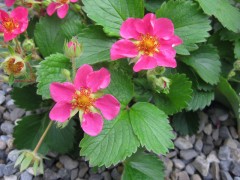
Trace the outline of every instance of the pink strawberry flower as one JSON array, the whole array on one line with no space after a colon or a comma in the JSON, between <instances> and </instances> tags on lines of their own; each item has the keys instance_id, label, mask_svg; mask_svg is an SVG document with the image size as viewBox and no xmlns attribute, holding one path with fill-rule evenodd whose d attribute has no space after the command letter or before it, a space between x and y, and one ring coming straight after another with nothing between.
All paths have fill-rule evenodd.
<instances>
[{"instance_id":1,"label":"pink strawberry flower","mask_svg":"<svg viewBox=\"0 0 240 180\"><path fill-rule=\"evenodd\" d=\"M27 31L26 30L28 26L28 9L20 6L16 8L9 14L2 10L0 10L0 32L3 32L4 34L4 41L7 42L13 39L17 36L25 31Z\"/></svg>"},{"instance_id":2,"label":"pink strawberry flower","mask_svg":"<svg viewBox=\"0 0 240 180\"><path fill-rule=\"evenodd\" d=\"M106 120L111 120L115 118L118 114L120 110L120 104L118 100L112 95L108 94L101 96L102 93L98 91L105 88L109 85L110 81L110 74L107 69L103 68L97 71L93 71L93 68L89 65L85 64L78 69L74 82L74 83L67 82L61 83L55 82L50 85L50 93L52 98L56 103L50 112L49 116L51 120L62 122L66 121L75 114L79 111L79 117L81 122L81 126L84 132L92 136L98 135L101 131L103 127L103 119L101 113Z\"/></svg>"},{"instance_id":3,"label":"pink strawberry flower","mask_svg":"<svg viewBox=\"0 0 240 180\"><path fill-rule=\"evenodd\" d=\"M11 7L15 2L15 0L5 0L5 3L7 7Z\"/></svg>"},{"instance_id":4,"label":"pink strawberry flower","mask_svg":"<svg viewBox=\"0 0 240 180\"><path fill-rule=\"evenodd\" d=\"M50 16L52 16L56 10L57 12L58 17L62 19L63 18L67 15L69 7L69 3L72 2L74 2L72 3L79 1L77 0L56 0L56 2L54 2L50 3L48 7L47 8L47 14Z\"/></svg>"},{"instance_id":5,"label":"pink strawberry flower","mask_svg":"<svg viewBox=\"0 0 240 180\"><path fill-rule=\"evenodd\" d=\"M157 18L153 13L147 13L143 19L135 18L128 18L122 25L120 29L120 34L123 39L120 40L113 44L110 52L112 60L116 60L120 58L135 58L137 61L133 68L135 72L142 70L152 69L158 66L161 66L175 68L176 66L176 59L175 61L176 52L173 47L181 44L182 40L174 34L174 26L171 20L164 18Z\"/></svg>"}]
</instances>

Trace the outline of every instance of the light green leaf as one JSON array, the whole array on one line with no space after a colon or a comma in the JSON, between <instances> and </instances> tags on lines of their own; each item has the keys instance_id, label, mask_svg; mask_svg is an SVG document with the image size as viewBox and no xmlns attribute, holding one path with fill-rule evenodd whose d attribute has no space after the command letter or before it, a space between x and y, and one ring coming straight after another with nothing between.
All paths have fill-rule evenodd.
<instances>
[{"instance_id":1,"label":"light green leaf","mask_svg":"<svg viewBox=\"0 0 240 180\"><path fill-rule=\"evenodd\" d=\"M42 95L43 99L48 99L50 98L50 94L49 87L52 82L63 82L67 81L65 76L62 74L62 70L65 69L69 69L70 71L71 65L70 60L67 58L62 54L57 53L50 56L40 63L40 67L37 70L37 78L38 86L37 84L38 89L37 93L41 95Z\"/></svg>"},{"instance_id":2,"label":"light green leaf","mask_svg":"<svg viewBox=\"0 0 240 180\"><path fill-rule=\"evenodd\" d=\"M230 4L229 0L206 0L197 0L204 11L207 14L211 16L213 15L214 16L221 22L223 26L232 31L237 33L240 32L240 25L239 21L240 17L240 13L238 9L234 7Z\"/></svg>"},{"instance_id":3,"label":"light green leaf","mask_svg":"<svg viewBox=\"0 0 240 180\"><path fill-rule=\"evenodd\" d=\"M220 58L219 56L216 48L210 45L202 45L198 50L193 52L191 55L192 56L186 56L181 58L182 62L192 67L201 78L206 82L212 85L216 84L218 83L221 69L220 67L221 65Z\"/></svg>"},{"instance_id":4,"label":"light green leaf","mask_svg":"<svg viewBox=\"0 0 240 180\"><path fill-rule=\"evenodd\" d=\"M77 67L79 67L84 64L92 64L100 62L109 61L110 59L110 49L112 45L115 41L115 39L107 37L100 26L89 26L88 28L82 29L78 35L79 42L82 43L83 47L83 53L76 61Z\"/></svg>"},{"instance_id":5,"label":"light green leaf","mask_svg":"<svg viewBox=\"0 0 240 180\"><path fill-rule=\"evenodd\" d=\"M191 87L192 85L191 81L187 78L185 74L173 74L168 76L168 77L171 81L170 90L168 94L162 94L164 93L158 94L154 94L154 96L153 100L157 107L165 112L166 114L171 115L175 113L179 112L186 107L187 107L189 101L191 100L192 96L192 91Z\"/></svg>"},{"instance_id":6,"label":"light green leaf","mask_svg":"<svg viewBox=\"0 0 240 180\"><path fill-rule=\"evenodd\" d=\"M20 167L20 172L21 172L28 168L30 164L33 159L33 157L31 156L26 156L23 160Z\"/></svg>"},{"instance_id":7,"label":"light green leaf","mask_svg":"<svg viewBox=\"0 0 240 180\"><path fill-rule=\"evenodd\" d=\"M146 153L140 150L141 151L139 151L128 159L126 161L124 164L124 170L122 178L124 180L163 180L164 178L164 165L160 158L155 155L149 154Z\"/></svg>"},{"instance_id":8,"label":"light green leaf","mask_svg":"<svg viewBox=\"0 0 240 180\"><path fill-rule=\"evenodd\" d=\"M112 165L115 165L120 162L126 159L126 157L131 156L131 154L135 152L140 144L132 129L131 124L129 118L128 112L122 111L117 118L111 121L104 121L104 127L102 131L98 136L94 137L86 135L84 137L80 143L81 150L80 153L81 156L86 156L86 159L88 159L91 166L104 166L108 167Z\"/></svg>"},{"instance_id":9,"label":"light green leaf","mask_svg":"<svg viewBox=\"0 0 240 180\"><path fill-rule=\"evenodd\" d=\"M160 9L156 12L158 18L159 17L164 17L168 18L172 20L175 28L175 33L183 40L183 44L179 46L176 47L177 52L178 54L189 55L189 51L192 51L198 49L198 47L196 43L205 42L207 37L209 37L209 35L208 31L210 31L211 30L210 21L207 16L203 14L203 13L199 8L197 4L191 1L181 0L170 0L170 1L163 3Z\"/></svg>"},{"instance_id":10,"label":"light green leaf","mask_svg":"<svg viewBox=\"0 0 240 180\"><path fill-rule=\"evenodd\" d=\"M140 141L142 146L145 146L147 150L152 151L158 154L166 154L169 150L169 148L173 148L174 146L172 140L174 137L171 126L170 126L168 121L167 116L164 112L160 110L155 106L149 103L141 102L133 105L130 109L130 114L129 112L131 122L134 132L137 136Z\"/></svg>"},{"instance_id":11,"label":"light green leaf","mask_svg":"<svg viewBox=\"0 0 240 180\"><path fill-rule=\"evenodd\" d=\"M113 36L119 36L119 32L121 24L125 20L129 17L139 17L139 18L143 17L144 13L144 4L143 0L117 0L119 1L113 0L83 0L84 7L83 8L86 13L87 13L88 17L95 21L96 23L97 24L103 26L105 32L110 35Z\"/></svg>"}]
</instances>

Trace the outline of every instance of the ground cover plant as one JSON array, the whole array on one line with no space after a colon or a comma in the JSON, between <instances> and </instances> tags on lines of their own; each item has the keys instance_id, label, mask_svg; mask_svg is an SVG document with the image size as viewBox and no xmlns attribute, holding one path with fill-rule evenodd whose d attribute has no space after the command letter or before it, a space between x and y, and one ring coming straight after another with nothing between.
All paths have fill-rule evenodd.
<instances>
[{"instance_id":1,"label":"ground cover plant","mask_svg":"<svg viewBox=\"0 0 240 180\"><path fill-rule=\"evenodd\" d=\"M213 100L218 101L230 109L237 122L240 134L239 100L240 40L240 22L239 1L229 0L214 0L210 1L200 0L91 0L69 0L43 1L5 0L6 6L14 6L9 12L0 9L1 54L2 62L1 67L5 73L1 75L1 80L13 86L12 96L16 105L34 113L19 120L14 130L14 145L22 151L15 165L20 167L20 172L32 165L35 172L44 173L43 160L48 152L68 153L74 156L84 156L89 162L90 166L105 167L122 163L125 168L121 179L164 179L164 167L158 156L167 154L173 148L174 130L183 135L195 133L198 129L198 119L197 112L210 105Z\"/></svg>"}]
</instances>

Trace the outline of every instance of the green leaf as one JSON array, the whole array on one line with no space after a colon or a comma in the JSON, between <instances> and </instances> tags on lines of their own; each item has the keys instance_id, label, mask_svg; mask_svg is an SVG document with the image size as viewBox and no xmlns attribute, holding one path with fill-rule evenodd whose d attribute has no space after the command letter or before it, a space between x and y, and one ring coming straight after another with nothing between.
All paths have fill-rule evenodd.
<instances>
[{"instance_id":1,"label":"green leaf","mask_svg":"<svg viewBox=\"0 0 240 180\"><path fill-rule=\"evenodd\" d=\"M14 101L15 104L20 108L22 108L28 110L34 110L38 108L42 107L42 98L41 96L36 94L37 89L36 86L32 85L28 85L30 86L25 86L22 88L14 87L12 93L11 91L11 96Z\"/></svg>"},{"instance_id":2,"label":"green leaf","mask_svg":"<svg viewBox=\"0 0 240 180\"><path fill-rule=\"evenodd\" d=\"M81 29L83 29L84 26L83 26L81 21L79 17L78 16L74 17L76 16L72 17L72 18L75 18L70 21L67 21L61 25L61 29L62 33L66 36L64 37L67 37L67 39L71 39L74 36L78 35L80 33Z\"/></svg>"},{"instance_id":3,"label":"green leaf","mask_svg":"<svg viewBox=\"0 0 240 180\"><path fill-rule=\"evenodd\" d=\"M221 22L223 26L230 30L237 33L240 32L240 25L239 21L240 17L240 13L238 9L232 6L228 0L217 0L211 1L201 0L197 0L204 11L207 14L211 16L213 15L214 16Z\"/></svg>"},{"instance_id":4,"label":"green leaf","mask_svg":"<svg viewBox=\"0 0 240 180\"><path fill-rule=\"evenodd\" d=\"M16 148L21 149L29 149L33 150L37 144L41 136L47 127L50 120L48 117L48 114L41 114L37 115L33 115L24 117L21 121L18 122L17 126L15 126L13 135ZM74 140L74 132L75 132L73 128L75 125L74 121L70 121L67 127L66 127L62 129L56 128L56 124L53 124L48 132L48 133L40 147L39 152L41 154L45 154L50 150L61 153L65 153L69 151L73 146Z\"/></svg>"},{"instance_id":5,"label":"green leaf","mask_svg":"<svg viewBox=\"0 0 240 180\"><path fill-rule=\"evenodd\" d=\"M174 129L175 130L182 135L192 135L196 133L198 131L199 127L199 118L196 112L188 111L190 112L182 112L175 115L173 117L172 125Z\"/></svg>"},{"instance_id":6,"label":"green leaf","mask_svg":"<svg viewBox=\"0 0 240 180\"><path fill-rule=\"evenodd\" d=\"M158 154L165 154L169 151L168 149L174 147L173 142L170 140L174 138L174 137L171 126L170 126L168 121L167 116L164 112L160 110L155 106L149 103L141 102L133 105L130 109L130 119L134 132L137 136L140 141L142 146L145 146L147 150L152 151Z\"/></svg>"},{"instance_id":7,"label":"green leaf","mask_svg":"<svg viewBox=\"0 0 240 180\"><path fill-rule=\"evenodd\" d=\"M183 44L177 47L176 48L178 54L189 55L189 51L192 51L198 49L198 47L195 43L205 42L207 37L209 37L209 35L208 31L210 31L211 30L210 21L207 16L203 14L203 13L199 8L197 4L192 2L193 1L179 0L170 0L170 1L163 3L161 7L156 13L157 17L164 17L168 18L172 20L175 28L175 34L176 34L183 40Z\"/></svg>"},{"instance_id":8,"label":"green leaf","mask_svg":"<svg viewBox=\"0 0 240 180\"><path fill-rule=\"evenodd\" d=\"M23 160L20 167L20 172L21 172L28 168L30 164L33 159L33 157L31 156L26 156Z\"/></svg>"},{"instance_id":9,"label":"green leaf","mask_svg":"<svg viewBox=\"0 0 240 180\"><path fill-rule=\"evenodd\" d=\"M187 108L186 108L189 112L190 110L194 111L199 110L203 110L205 107L210 105L212 101L213 99L214 101L214 92L209 91L205 92L205 91L194 90L193 93L192 99L189 103Z\"/></svg>"},{"instance_id":10,"label":"green leaf","mask_svg":"<svg viewBox=\"0 0 240 180\"><path fill-rule=\"evenodd\" d=\"M165 0L145 0L144 5L147 10L151 12L156 12L156 10L158 10L160 6L164 1Z\"/></svg>"},{"instance_id":11,"label":"green leaf","mask_svg":"<svg viewBox=\"0 0 240 180\"><path fill-rule=\"evenodd\" d=\"M136 78L132 81L134 81L134 86L135 84L134 88L135 92L134 97L137 102L149 102L152 98L152 91L150 87L152 87L152 86L148 81L146 78Z\"/></svg>"},{"instance_id":12,"label":"green leaf","mask_svg":"<svg viewBox=\"0 0 240 180\"><path fill-rule=\"evenodd\" d=\"M240 39L239 39L235 41L234 44L234 54L236 59L240 59Z\"/></svg>"},{"instance_id":13,"label":"green leaf","mask_svg":"<svg viewBox=\"0 0 240 180\"><path fill-rule=\"evenodd\" d=\"M196 51L195 51L190 55L192 56L186 56L181 58L182 62L183 62L193 68L200 77L206 82L212 85L218 83L221 69L220 67L221 65L220 58L219 56L216 48L210 45L203 45Z\"/></svg>"},{"instance_id":14,"label":"green leaf","mask_svg":"<svg viewBox=\"0 0 240 180\"><path fill-rule=\"evenodd\" d=\"M164 165L160 158L155 155L149 154L146 153L142 151L138 151L137 153L132 156L128 159L126 161L124 164L124 170L122 178L122 180L164 180Z\"/></svg>"},{"instance_id":15,"label":"green leaf","mask_svg":"<svg viewBox=\"0 0 240 180\"><path fill-rule=\"evenodd\" d=\"M112 45L115 41L115 39L107 37L100 26L89 26L88 28L82 29L78 35L79 42L82 43L83 47L83 53L76 61L77 67L79 67L84 64L92 64L100 62L109 61L110 59L110 49Z\"/></svg>"},{"instance_id":16,"label":"green leaf","mask_svg":"<svg viewBox=\"0 0 240 180\"><path fill-rule=\"evenodd\" d=\"M126 111L122 111L117 118L111 121L104 121L104 127L101 133L97 137L93 137L86 135L84 137L80 143L81 150L80 153L81 156L85 156L91 162L89 162L91 166L104 166L108 167L116 164L126 159L126 157L131 156L131 154L135 152L140 144L132 129L128 114Z\"/></svg>"},{"instance_id":17,"label":"green leaf","mask_svg":"<svg viewBox=\"0 0 240 180\"><path fill-rule=\"evenodd\" d=\"M65 69L69 69L70 71L71 65L70 60L67 58L62 54L57 53L50 56L40 63L40 67L37 70L37 78L38 86L37 84L38 89L37 93L41 95L44 99L48 99L50 98L50 94L49 87L52 82L62 82L67 81L65 76L62 74L62 70Z\"/></svg>"},{"instance_id":18,"label":"green leaf","mask_svg":"<svg viewBox=\"0 0 240 180\"><path fill-rule=\"evenodd\" d=\"M183 108L187 107L188 103L191 99L192 94L192 90L191 88L192 84L186 76L185 74L173 74L168 76L168 77L171 81L170 90L168 94L162 94L164 93L158 94L154 94L154 96L153 100L157 107L164 111L167 115L171 115L175 113L180 112Z\"/></svg>"},{"instance_id":19,"label":"green leaf","mask_svg":"<svg viewBox=\"0 0 240 180\"><path fill-rule=\"evenodd\" d=\"M129 17L139 17L139 18L143 17L144 13L144 5L143 0L117 0L119 1L113 0L83 0L84 7L83 8L86 13L87 13L88 17L95 21L96 23L97 24L103 26L105 32L110 35L113 36L119 36L119 32L121 24L125 20Z\"/></svg>"},{"instance_id":20,"label":"green leaf","mask_svg":"<svg viewBox=\"0 0 240 180\"><path fill-rule=\"evenodd\" d=\"M106 89L103 91L107 94L111 94L117 98L120 102L123 107L126 107L133 97L134 92L133 85L132 81L129 76L120 71L114 70L116 71L110 71L111 75L111 82L107 89Z\"/></svg>"}]
</instances>

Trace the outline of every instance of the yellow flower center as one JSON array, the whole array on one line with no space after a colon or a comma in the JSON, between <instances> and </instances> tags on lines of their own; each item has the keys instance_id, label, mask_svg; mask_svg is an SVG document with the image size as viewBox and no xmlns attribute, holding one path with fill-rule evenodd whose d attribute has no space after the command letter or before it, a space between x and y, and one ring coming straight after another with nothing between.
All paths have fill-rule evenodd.
<instances>
[{"instance_id":1,"label":"yellow flower center","mask_svg":"<svg viewBox=\"0 0 240 180\"><path fill-rule=\"evenodd\" d=\"M92 94L90 89L83 88L79 91L76 91L74 95L73 94L72 107L73 109L78 108L76 109L84 111L84 113L89 112L91 107L94 106L95 98L93 98Z\"/></svg>"},{"instance_id":2,"label":"yellow flower center","mask_svg":"<svg viewBox=\"0 0 240 180\"><path fill-rule=\"evenodd\" d=\"M160 51L158 50L160 45L158 39L154 36L148 35L150 34L146 34L141 36L140 40L135 43L136 47L137 47L141 54L149 56L153 56L155 52L156 53Z\"/></svg>"},{"instance_id":3,"label":"yellow flower center","mask_svg":"<svg viewBox=\"0 0 240 180\"><path fill-rule=\"evenodd\" d=\"M58 3L64 4L68 4L69 2L69 0L57 0Z\"/></svg>"},{"instance_id":4,"label":"yellow flower center","mask_svg":"<svg viewBox=\"0 0 240 180\"><path fill-rule=\"evenodd\" d=\"M4 70L6 70L8 74L12 74L16 75L20 74L22 69L23 69L24 65L24 64L23 62L19 62L15 63L15 58L9 58L9 59L6 63L6 67L5 65L6 69Z\"/></svg>"},{"instance_id":5,"label":"yellow flower center","mask_svg":"<svg viewBox=\"0 0 240 180\"><path fill-rule=\"evenodd\" d=\"M13 18L6 18L2 23L3 27L9 32L11 32L15 29L19 27L19 23L17 22L15 22Z\"/></svg>"}]
</instances>

